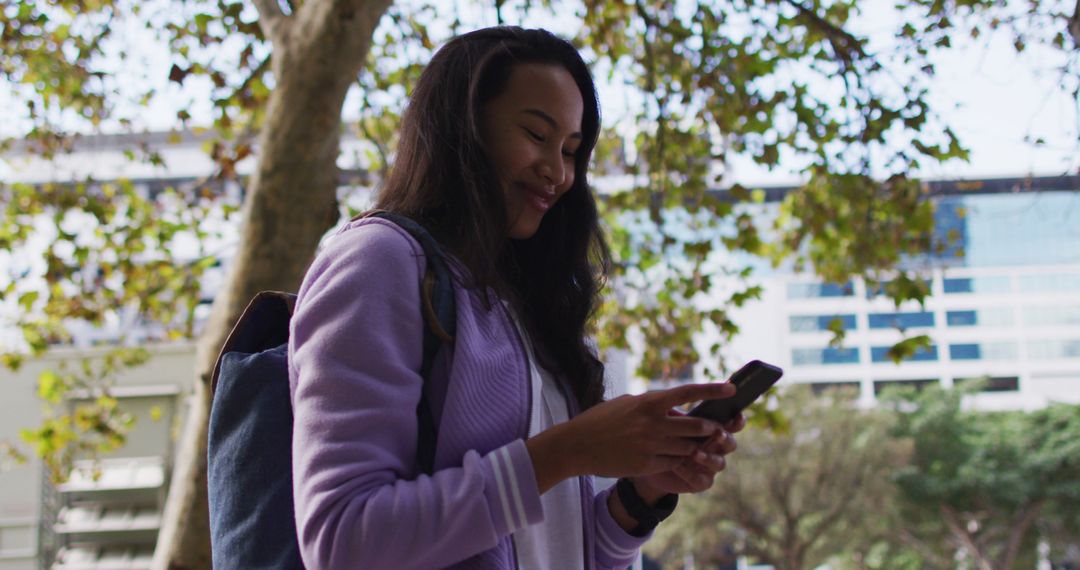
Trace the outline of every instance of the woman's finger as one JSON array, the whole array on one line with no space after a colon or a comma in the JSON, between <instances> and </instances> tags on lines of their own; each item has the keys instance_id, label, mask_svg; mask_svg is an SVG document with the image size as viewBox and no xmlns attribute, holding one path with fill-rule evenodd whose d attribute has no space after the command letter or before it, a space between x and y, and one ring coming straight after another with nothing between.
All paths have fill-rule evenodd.
<instances>
[{"instance_id":1,"label":"woman's finger","mask_svg":"<svg viewBox=\"0 0 1080 570\"><path fill-rule=\"evenodd\" d=\"M640 474L660 473L666 471L674 471L685 462L685 456L655 455L649 460L647 471Z\"/></svg>"},{"instance_id":2,"label":"woman's finger","mask_svg":"<svg viewBox=\"0 0 1080 570\"><path fill-rule=\"evenodd\" d=\"M692 458L695 466L706 473L713 474L720 472L726 467L726 458L721 454L700 452L694 454Z\"/></svg>"},{"instance_id":3,"label":"woman's finger","mask_svg":"<svg viewBox=\"0 0 1080 570\"><path fill-rule=\"evenodd\" d=\"M737 450L737 443L735 437L725 430L720 430L706 442L703 448L707 453L718 453L724 455L732 453Z\"/></svg>"},{"instance_id":4,"label":"woman's finger","mask_svg":"<svg viewBox=\"0 0 1080 570\"><path fill-rule=\"evenodd\" d=\"M714 436L718 431L722 431L719 424L711 420L687 416L668 416L658 427L658 431L666 436L671 436L687 438L701 438Z\"/></svg>"},{"instance_id":5,"label":"woman's finger","mask_svg":"<svg viewBox=\"0 0 1080 570\"><path fill-rule=\"evenodd\" d=\"M672 471L679 477L687 487L693 487L695 479L700 473L696 465L693 461L683 461Z\"/></svg>"},{"instance_id":6,"label":"woman's finger","mask_svg":"<svg viewBox=\"0 0 1080 570\"><path fill-rule=\"evenodd\" d=\"M741 412L724 425L725 430L731 433L737 433L746 427L746 419L744 414Z\"/></svg>"},{"instance_id":7,"label":"woman's finger","mask_svg":"<svg viewBox=\"0 0 1080 570\"><path fill-rule=\"evenodd\" d=\"M657 403L662 406L665 410L685 404L704 400L729 398L735 394L735 387L729 383L711 383L709 384L689 384L662 391L653 392Z\"/></svg>"},{"instance_id":8,"label":"woman's finger","mask_svg":"<svg viewBox=\"0 0 1080 570\"><path fill-rule=\"evenodd\" d=\"M660 441L656 451L657 455L675 456L681 458L687 457L693 454L699 449L700 445L697 441L684 437L665 437Z\"/></svg>"},{"instance_id":9,"label":"woman's finger","mask_svg":"<svg viewBox=\"0 0 1080 570\"><path fill-rule=\"evenodd\" d=\"M704 468L695 462L687 462L676 471L678 475L685 483L691 492L699 492L707 489L712 486L716 471Z\"/></svg>"}]
</instances>

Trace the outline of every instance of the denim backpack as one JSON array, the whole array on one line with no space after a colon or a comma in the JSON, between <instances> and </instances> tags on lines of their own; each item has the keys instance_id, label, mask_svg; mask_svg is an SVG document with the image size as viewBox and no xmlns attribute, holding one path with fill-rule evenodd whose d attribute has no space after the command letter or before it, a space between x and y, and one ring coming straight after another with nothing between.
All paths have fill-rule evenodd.
<instances>
[{"instance_id":1,"label":"denim backpack","mask_svg":"<svg viewBox=\"0 0 1080 570\"><path fill-rule=\"evenodd\" d=\"M212 403L208 437L208 495L213 567L217 570L303 569L295 525L291 464L292 414L287 363L289 324L296 298L294 294L267 291L258 294L245 310L223 346L211 380ZM422 282L422 310L426 323L423 345L422 377L427 383L436 352L444 342L451 342L456 320L455 303L450 273L436 241L414 220L384 212L369 214L386 219L408 231L423 247L428 264ZM417 463L425 473L432 473L436 432L429 404L423 395L417 409L419 432Z\"/></svg>"}]
</instances>

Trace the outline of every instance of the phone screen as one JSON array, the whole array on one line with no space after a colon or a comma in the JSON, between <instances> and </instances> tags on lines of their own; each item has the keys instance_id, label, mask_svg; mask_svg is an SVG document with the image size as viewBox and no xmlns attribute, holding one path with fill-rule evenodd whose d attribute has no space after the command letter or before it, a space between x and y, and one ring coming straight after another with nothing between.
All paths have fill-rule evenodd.
<instances>
[{"instance_id":1,"label":"phone screen","mask_svg":"<svg viewBox=\"0 0 1080 570\"><path fill-rule=\"evenodd\" d=\"M783 373L779 367L757 360L753 360L746 364L731 376L730 382L736 386L736 394L730 398L702 401L688 415L711 419L723 423L728 422L740 412L749 406L779 380Z\"/></svg>"}]
</instances>

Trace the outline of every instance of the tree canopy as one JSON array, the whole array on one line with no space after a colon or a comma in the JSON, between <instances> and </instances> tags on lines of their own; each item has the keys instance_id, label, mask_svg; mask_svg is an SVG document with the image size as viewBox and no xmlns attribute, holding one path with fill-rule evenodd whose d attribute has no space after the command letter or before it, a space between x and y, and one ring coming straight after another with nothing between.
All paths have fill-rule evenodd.
<instances>
[{"instance_id":1,"label":"tree canopy","mask_svg":"<svg viewBox=\"0 0 1080 570\"><path fill-rule=\"evenodd\" d=\"M898 530L904 542L930 561L951 561L956 550L962 550L977 568L984 570L1013 569L1026 545L1029 559L1036 536L1057 541L1058 555L1080 527L1080 485L1076 476L1080 459L1080 406L1059 404L1033 412L976 412L962 408L963 391L934 388L919 394L898 395L893 398L899 421L895 434L914 442L912 461L895 475L905 525Z\"/></svg>"}]
</instances>

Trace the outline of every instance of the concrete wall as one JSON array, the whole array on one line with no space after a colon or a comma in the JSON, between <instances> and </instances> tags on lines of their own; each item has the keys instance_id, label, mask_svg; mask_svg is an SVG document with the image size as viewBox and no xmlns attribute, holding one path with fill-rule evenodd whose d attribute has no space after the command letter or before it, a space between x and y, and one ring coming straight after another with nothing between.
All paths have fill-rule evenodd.
<instances>
[{"instance_id":1,"label":"concrete wall","mask_svg":"<svg viewBox=\"0 0 1080 570\"><path fill-rule=\"evenodd\" d=\"M39 426L47 406L37 397L37 379L45 370L58 370L61 366L78 367L82 360L98 357L105 349L54 349L41 358L26 362L17 373L4 369L0 374L0 441L14 444L31 459L24 465L3 457L0 467L0 570L29 570L37 567L37 531L45 471L33 452L19 437L19 430ZM113 393L120 401L121 408L136 416L136 423L124 447L109 455L113 457L160 456L171 462L172 449L182 416L182 406L193 378L194 347L188 343L150 347L152 357L147 364L124 372L116 380Z\"/></svg>"}]
</instances>

